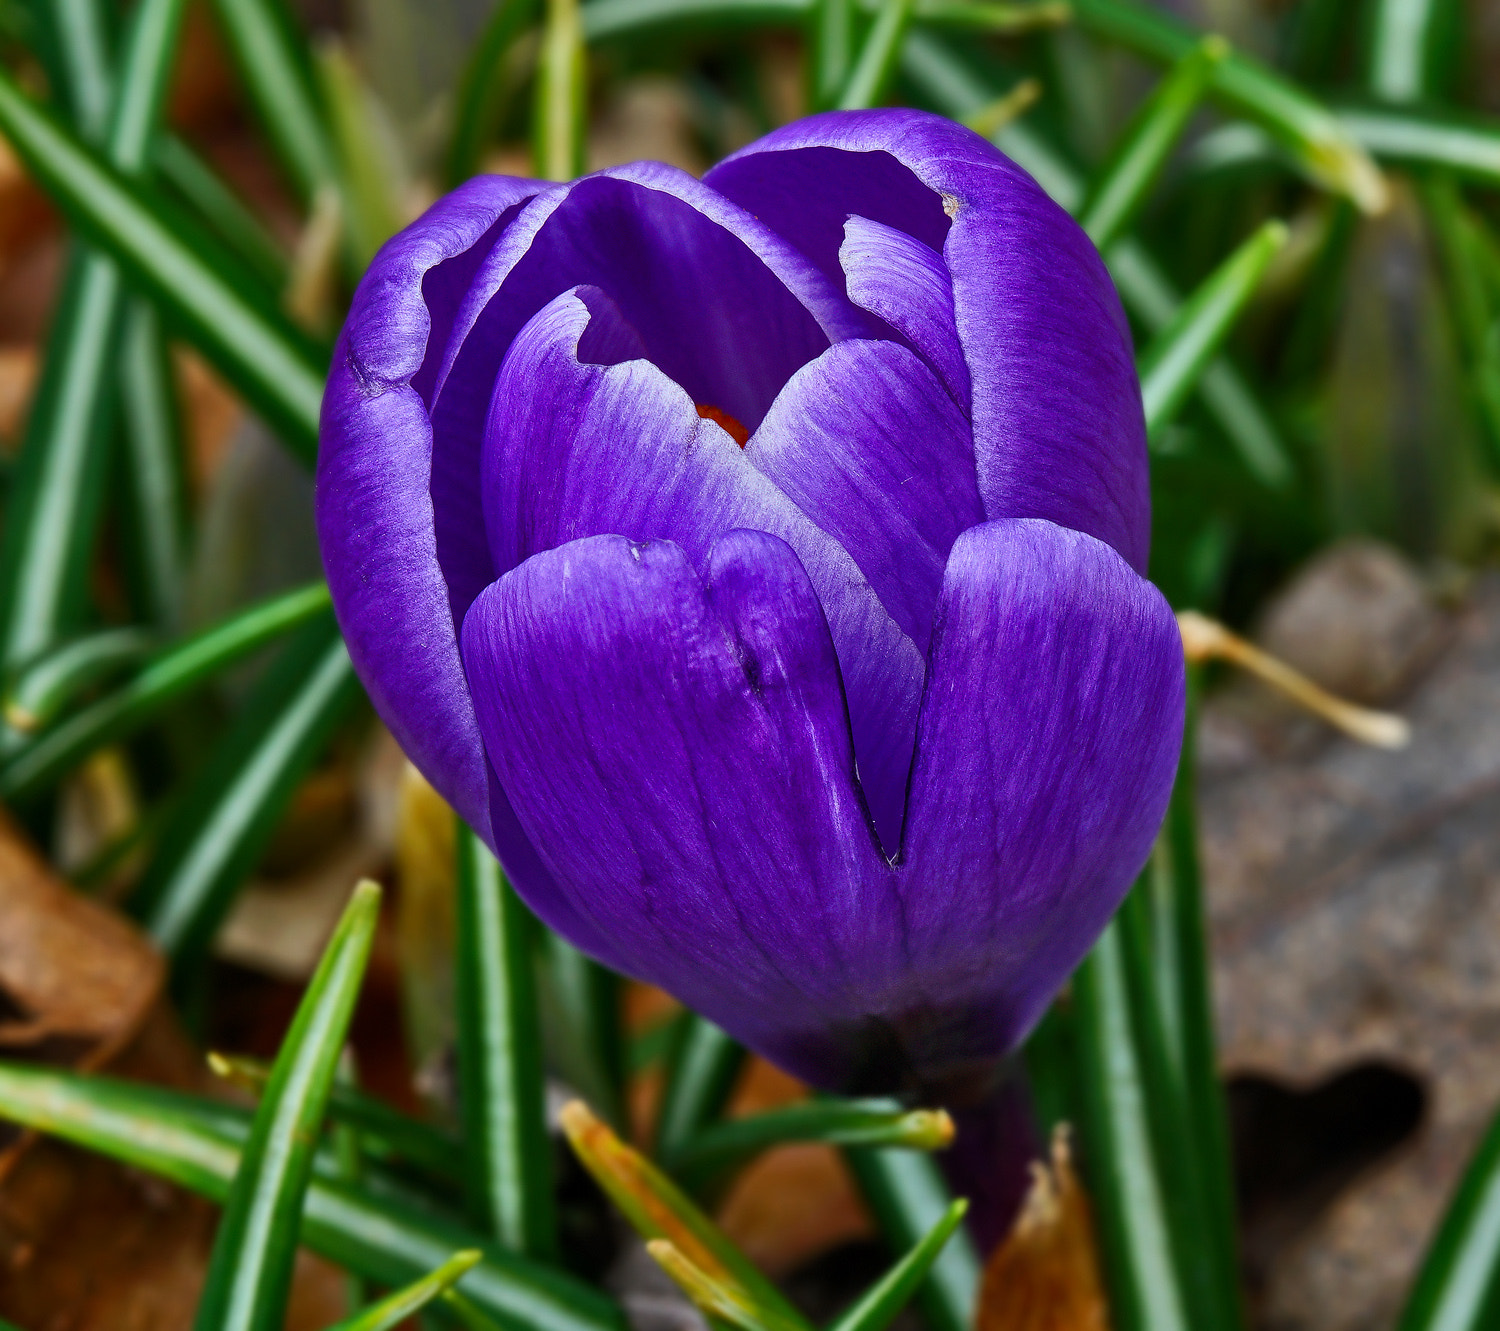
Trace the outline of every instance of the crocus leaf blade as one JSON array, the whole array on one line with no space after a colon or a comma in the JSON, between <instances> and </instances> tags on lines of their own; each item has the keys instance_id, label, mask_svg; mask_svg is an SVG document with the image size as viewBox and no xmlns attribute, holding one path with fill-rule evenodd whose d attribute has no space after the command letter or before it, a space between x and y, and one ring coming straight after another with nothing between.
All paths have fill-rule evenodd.
<instances>
[{"instance_id":1,"label":"crocus leaf blade","mask_svg":"<svg viewBox=\"0 0 1500 1331\"><path fill-rule=\"evenodd\" d=\"M1171 422L1257 288L1267 266L1287 240L1286 224L1273 220L1265 223L1200 285L1137 360L1148 433L1154 437Z\"/></svg>"},{"instance_id":2,"label":"crocus leaf blade","mask_svg":"<svg viewBox=\"0 0 1500 1331\"><path fill-rule=\"evenodd\" d=\"M482 1258L481 1251L470 1249L457 1252L440 1267L367 1308L333 1325L327 1331L390 1331L443 1294Z\"/></svg>"},{"instance_id":3,"label":"crocus leaf blade","mask_svg":"<svg viewBox=\"0 0 1500 1331\"><path fill-rule=\"evenodd\" d=\"M278 1331L285 1318L305 1194L312 1175L314 1149L374 938L381 896L379 887L368 879L357 886L313 974L279 1052L228 1193L195 1318L198 1331Z\"/></svg>"},{"instance_id":4,"label":"crocus leaf blade","mask_svg":"<svg viewBox=\"0 0 1500 1331\"><path fill-rule=\"evenodd\" d=\"M828 1331L883 1331L907 1303L960 1224L968 1208L967 1200L959 1198L953 1202L940 1220L895 1266L834 1322Z\"/></svg>"}]
</instances>

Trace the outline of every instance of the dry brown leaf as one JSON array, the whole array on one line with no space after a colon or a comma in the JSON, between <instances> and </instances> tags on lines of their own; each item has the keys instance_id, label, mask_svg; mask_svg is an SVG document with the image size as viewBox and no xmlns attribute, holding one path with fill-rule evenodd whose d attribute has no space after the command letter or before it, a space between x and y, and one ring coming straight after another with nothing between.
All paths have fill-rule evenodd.
<instances>
[{"instance_id":1,"label":"dry brown leaf","mask_svg":"<svg viewBox=\"0 0 1500 1331\"><path fill-rule=\"evenodd\" d=\"M164 971L161 955L137 929L112 910L76 892L53 873L10 819L0 812L0 994L11 1010L0 1017L0 1048L34 1048L51 1039L80 1043L85 1047L68 1061L79 1067L96 1067L118 1051L140 1026L161 987Z\"/></svg>"},{"instance_id":2,"label":"dry brown leaf","mask_svg":"<svg viewBox=\"0 0 1500 1331\"><path fill-rule=\"evenodd\" d=\"M982 1281L976 1331L1107 1331L1109 1323L1090 1206L1072 1166L1066 1125L1059 1125L1053 1137L1051 1166L1035 1161L1032 1186L1012 1229L987 1262Z\"/></svg>"}]
</instances>

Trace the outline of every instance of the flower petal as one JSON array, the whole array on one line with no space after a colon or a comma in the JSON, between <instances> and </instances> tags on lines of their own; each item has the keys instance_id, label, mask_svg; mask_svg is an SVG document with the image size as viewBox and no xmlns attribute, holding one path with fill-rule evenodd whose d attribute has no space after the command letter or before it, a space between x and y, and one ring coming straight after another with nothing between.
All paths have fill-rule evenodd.
<instances>
[{"instance_id":1,"label":"flower petal","mask_svg":"<svg viewBox=\"0 0 1500 1331\"><path fill-rule=\"evenodd\" d=\"M823 1085L837 1075L838 1046L827 1027L846 1018L869 970L888 971L899 962L900 934L889 870L871 834L859 797L833 646L815 594L793 550L773 535L740 530L721 537L708 554L702 579L685 551L668 541L639 544L621 536L595 536L535 555L478 597L463 626L463 651L490 754L528 835L552 873L555 889L526 899L545 920L561 902L609 940L627 971L667 989L744 1041Z\"/></svg>"},{"instance_id":2,"label":"flower petal","mask_svg":"<svg viewBox=\"0 0 1500 1331\"><path fill-rule=\"evenodd\" d=\"M1149 544L1149 495L1144 423L1127 324L1105 267L1085 235L1027 174L975 133L924 111L830 112L783 127L727 159L707 174L706 182L748 209L800 248L826 274L836 274L846 219L852 214L895 228L942 252L953 282L957 329L971 377L975 447L981 491L989 517L1042 517L1087 533L1115 547L1139 571L1144 571Z\"/></svg>"},{"instance_id":3,"label":"flower petal","mask_svg":"<svg viewBox=\"0 0 1500 1331\"><path fill-rule=\"evenodd\" d=\"M858 216L849 217L838 259L846 276L849 299L883 319L935 370L963 412L969 412L971 404L971 383L957 331L952 282L941 256L933 249L904 232Z\"/></svg>"},{"instance_id":4,"label":"flower petal","mask_svg":"<svg viewBox=\"0 0 1500 1331\"><path fill-rule=\"evenodd\" d=\"M977 488L968 422L932 371L904 346L890 341L849 340L836 345L795 374L746 448L747 459L849 552L901 630L925 653L948 552L960 532L984 520Z\"/></svg>"},{"instance_id":5,"label":"flower petal","mask_svg":"<svg viewBox=\"0 0 1500 1331\"><path fill-rule=\"evenodd\" d=\"M1159 592L1100 541L1041 520L1003 520L974 528L960 537L950 557L934 634L913 772L902 884L913 975L927 978L926 1004L936 1011L969 1012L950 1034L945 1057L998 1052L1018 1043L1106 923L1144 862L1167 806L1182 736L1185 668L1176 620Z\"/></svg>"},{"instance_id":6,"label":"flower petal","mask_svg":"<svg viewBox=\"0 0 1500 1331\"><path fill-rule=\"evenodd\" d=\"M317 513L321 547L338 617L356 666L377 710L414 762L481 835L505 841L505 831L491 826L486 759L469 699L437 552L429 484L431 433L422 396L413 384L430 361L429 346L440 349L458 308L457 293L527 196L538 188L531 182L492 177L473 179L383 246L355 294L351 315L334 355L322 411L317 487Z\"/></svg>"},{"instance_id":7,"label":"flower petal","mask_svg":"<svg viewBox=\"0 0 1500 1331\"><path fill-rule=\"evenodd\" d=\"M644 359L609 366L581 362L576 351L592 321L620 319L603 292L583 290L554 299L513 341L497 381L485 433L482 493L495 566L502 573L543 551L586 536L614 533L640 540L661 538L678 542L701 568L715 539L737 527L778 535L796 551L824 608L844 672L861 780L883 842L893 847L898 843L924 666L921 652L899 628L849 554L766 478L719 425L701 418L684 390Z\"/></svg>"}]
</instances>

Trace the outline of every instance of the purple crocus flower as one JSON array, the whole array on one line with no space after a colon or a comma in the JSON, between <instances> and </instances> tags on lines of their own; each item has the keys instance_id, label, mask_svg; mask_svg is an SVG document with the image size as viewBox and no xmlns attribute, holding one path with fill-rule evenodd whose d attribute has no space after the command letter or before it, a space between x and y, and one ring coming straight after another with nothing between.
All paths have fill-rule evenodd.
<instances>
[{"instance_id":1,"label":"purple crocus flower","mask_svg":"<svg viewBox=\"0 0 1500 1331\"><path fill-rule=\"evenodd\" d=\"M561 186L499 176L470 180L384 247L361 284L336 351L323 411L317 514L328 575L350 651L377 709L418 767L494 849L523 897L546 923L607 965L662 986L774 1061L814 1084L848 1090L924 1085L985 1065L1017 1044L1108 919L1150 849L1173 778L1184 710L1182 649L1170 609L1144 577L1150 513L1143 420L1127 328L1105 268L1083 233L1026 174L974 133L928 113L878 111L819 115L772 133L697 179L656 162L613 168Z\"/></svg>"}]
</instances>

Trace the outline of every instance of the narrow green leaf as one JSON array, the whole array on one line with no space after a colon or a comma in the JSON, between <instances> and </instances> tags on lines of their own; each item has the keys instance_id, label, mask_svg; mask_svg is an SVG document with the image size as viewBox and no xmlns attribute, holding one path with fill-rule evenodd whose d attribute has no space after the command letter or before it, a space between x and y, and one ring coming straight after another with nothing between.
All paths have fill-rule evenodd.
<instances>
[{"instance_id":1,"label":"narrow green leaf","mask_svg":"<svg viewBox=\"0 0 1500 1331\"><path fill-rule=\"evenodd\" d=\"M796 1141L819 1141L841 1146L898 1148L930 1151L942 1149L951 1144L954 1129L950 1117L942 1110L904 1110L890 1100L853 1101L817 1099L714 1124L689 1139L668 1161L673 1174L691 1190L697 1191L705 1181L769 1146Z\"/></svg>"},{"instance_id":2,"label":"narrow green leaf","mask_svg":"<svg viewBox=\"0 0 1500 1331\"><path fill-rule=\"evenodd\" d=\"M310 462L315 453L326 353L292 325L258 280L232 256L157 199L133 185L23 94L10 76L0 70L0 127L33 177L89 239L127 269L133 279L164 307L190 342L210 360L303 459Z\"/></svg>"},{"instance_id":3,"label":"narrow green leaf","mask_svg":"<svg viewBox=\"0 0 1500 1331\"><path fill-rule=\"evenodd\" d=\"M902 1309L919 1286L957 1229L968 1208L967 1199L957 1199L950 1206L940 1221L878 1282L832 1324L828 1331L883 1331Z\"/></svg>"},{"instance_id":4,"label":"narrow green leaf","mask_svg":"<svg viewBox=\"0 0 1500 1331\"><path fill-rule=\"evenodd\" d=\"M153 146L153 165L161 182L170 187L180 199L194 211L212 234L224 242L270 290L280 291L285 284L290 260L285 250L255 214L188 144L171 132L158 134Z\"/></svg>"},{"instance_id":5,"label":"narrow green leaf","mask_svg":"<svg viewBox=\"0 0 1500 1331\"><path fill-rule=\"evenodd\" d=\"M1339 121L1349 135L1380 160L1406 165L1447 167L1464 177L1489 186L1500 185L1500 126L1490 119L1448 117L1406 109L1346 108L1339 112Z\"/></svg>"},{"instance_id":6,"label":"narrow green leaf","mask_svg":"<svg viewBox=\"0 0 1500 1331\"><path fill-rule=\"evenodd\" d=\"M115 92L111 61L107 10L95 0L34 0L31 6L33 34L46 56L55 91L59 95L68 116L84 138L93 144L102 144L108 131Z\"/></svg>"},{"instance_id":7,"label":"narrow green leaf","mask_svg":"<svg viewBox=\"0 0 1500 1331\"><path fill-rule=\"evenodd\" d=\"M1118 1331L1203 1331L1192 1323L1172 1241L1172 1231L1148 1105L1147 1074L1132 1025L1131 1002L1121 925L1118 919L1109 925L1071 982L1084 1111L1081 1127L1088 1155L1090 1184L1111 1286L1112 1322Z\"/></svg>"},{"instance_id":8,"label":"narrow green leaf","mask_svg":"<svg viewBox=\"0 0 1500 1331\"><path fill-rule=\"evenodd\" d=\"M1500 1116L1496 1117L1474 1154L1430 1245L1399 1323L1399 1331L1489 1331L1500 1318Z\"/></svg>"},{"instance_id":9,"label":"narrow green leaf","mask_svg":"<svg viewBox=\"0 0 1500 1331\"><path fill-rule=\"evenodd\" d=\"M84 247L75 247L49 335L41 374L7 505L0 545L0 666L10 670L46 650L82 622L88 591L88 573L105 487L112 400L104 391L115 354L123 291L118 267L108 257Z\"/></svg>"},{"instance_id":10,"label":"narrow green leaf","mask_svg":"<svg viewBox=\"0 0 1500 1331\"><path fill-rule=\"evenodd\" d=\"M901 45L912 17L914 0L881 0L880 8L861 49L853 70L837 101L838 108L844 110L865 109L876 105L883 95L898 62Z\"/></svg>"},{"instance_id":11,"label":"narrow green leaf","mask_svg":"<svg viewBox=\"0 0 1500 1331\"><path fill-rule=\"evenodd\" d=\"M1105 165L1100 170L1078 212L1078 220L1098 248L1106 252L1131 223L1198 106L1216 68L1229 53L1229 44L1219 37L1208 37L1175 64L1127 127Z\"/></svg>"},{"instance_id":12,"label":"narrow green leaf","mask_svg":"<svg viewBox=\"0 0 1500 1331\"><path fill-rule=\"evenodd\" d=\"M1387 204L1389 194L1381 174L1344 123L1292 83L1245 54L1233 51L1216 69L1212 88L1222 103L1256 121L1285 146L1309 177L1330 189L1347 195L1366 212L1380 212ZM1129 0L1074 0L1079 25L1095 36L1119 43L1149 59L1172 63L1188 53L1200 38L1190 26L1161 9Z\"/></svg>"},{"instance_id":13,"label":"narrow green leaf","mask_svg":"<svg viewBox=\"0 0 1500 1331\"><path fill-rule=\"evenodd\" d=\"M844 1154L890 1248L897 1252L915 1247L950 1214L953 1200L938 1165L926 1154L902 1150L847 1149ZM967 1232L957 1231L932 1262L917 1291L917 1301L931 1331L970 1331L974 1323L980 1271L979 1257Z\"/></svg>"},{"instance_id":14,"label":"narrow green leaf","mask_svg":"<svg viewBox=\"0 0 1500 1331\"><path fill-rule=\"evenodd\" d=\"M812 7L810 63L813 108L820 110L833 107L848 82L853 57L854 35L854 0L816 0Z\"/></svg>"},{"instance_id":15,"label":"narrow green leaf","mask_svg":"<svg viewBox=\"0 0 1500 1331\"><path fill-rule=\"evenodd\" d=\"M231 730L217 746L204 772L196 775L185 800L172 817L132 903L155 942L176 961L207 946L239 888L274 831L292 795L333 731L360 695L360 687L331 613L306 625L255 689Z\"/></svg>"},{"instance_id":16,"label":"narrow green leaf","mask_svg":"<svg viewBox=\"0 0 1500 1331\"><path fill-rule=\"evenodd\" d=\"M362 273L386 239L402 226L399 196L400 185L390 142L381 139L380 128L374 121L370 91L343 45L331 41L318 52L317 71L337 156L338 171L346 233L355 269Z\"/></svg>"},{"instance_id":17,"label":"narrow green leaf","mask_svg":"<svg viewBox=\"0 0 1500 1331\"><path fill-rule=\"evenodd\" d=\"M357 1089L357 1074L352 1048L345 1047L340 1056L326 1109L330 1122L327 1138L334 1161L338 1181L356 1190L363 1188L368 1180L364 1144L359 1130L332 1114L332 1095L340 1089ZM345 1293L350 1309L362 1309L370 1300L369 1284L359 1275L350 1274L345 1277Z\"/></svg>"},{"instance_id":18,"label":"narrow green leaf","mask_svg":"<svg viewBox=\"0 0 1500 1331\"><path fill-rule=\"evenodd\" d=\"M482 1252L470 1249L456 1253L439 1268L368 1308L333 1325L327 1331L391 1331L446 1291L481 1260Z\"/></svg>"},{"instance_id":19,"label":"narrow green leaf","mask_svg":"<svg viewBox=\"0 0 1500 1331\"><path fill-rule=\"evenodd\" d=\"M542 1019L547 1051L563 1080L586 1098L611 1125L624 1126L625 1048L620 1019L620 978L549 930L542 930Z\"/></svg>"},{"instance_id":20,"label":"narrow green leaf","mask_svg":"<svg viewBox=\"0 0 1500 1331\"><path fill-rule=\"evenodd\" d=\"M310 981L276 1059L227 1197L195 1317L195 1331L280 1331L289 1297L305 1193L311 1180L315 1145L373 942L381 896L378 885L366 879L357 886Z\"/></svg>"},{"instance_id":21,"label":"narrow green leaf","mask_svg":"<svg viewBox=\"0 0 1500 1331\"><path fill-rule=\"evenodd\" d=\"M811 11L813 0L590 0L580 7L585 37L590 44L658 26L702 23L729 24L746 27L774 24L797 25L803 23Z\"/></svg>"},{"instance_id":22,"label":"narrow green leaf","mask_svg":"<svg viewBox=\"0 0 1500 1331\"><path fill-rule=\"evenodd\" d=\"M690 1010L677 1018L668 1051L662 1097L655 1125L655 1153L671 1169L675 1169L679 1157L691 1142L720 1119L738 1080L747 1056L746 1051L720 1028Z\"/></svg>"},{"instance_id":23,"label":"narrow green leaf","mask_svg":"<svg viewBox=\"0 0 1500 1331\"><path fill-rule=\"evenodd\" d=\"M168 350L157 311L145 300L130 297L126 304L120 339L118 387L125 448L124 500L127 556L143 619L165 631L180 625L187 550L188 497L182 443Z\"/></svg>"},{"instance_id":24,"label":"narrow green leaf","mask_svg":"<svg viewBox=\"0 0 1500 1331\"><path fill-rule=\"evenodd\" d=\"M98 748L129 735L176 701L217 674L330 609L328 586L320 581L260 602L166 649L124 686L42 733L11 756L0 769L0 800L21 800L49 786Z\"/></svg>"},{"instance_id":25,"label":"narrow green leaf","mask_svg":"<svg viewBox=\"0 0 1500 1331\"><path fill-rule=\"evenodd\" d=\"M730 1288L741 1307L753 1309L758 1317L798 1331L808 1331L808 1324L789 1302L694 1202L651 1162L623 1141L579 1100L564 1106L560 1122L577 1157L644 1240L666 1239L702 1274Z\"/></svg>"},{"instance_id":26,"label":"narrow green leaf","mask_svg":"<svg viewBox=\"0 0 1500 1331\"><path fill-rule=\"evenodd\" d=\"M1219 1070L1213 1018L1211 968L1205 920L1196 799L1196 725L1200 670L1189 666L1187 724L1168 814L1145 883L1153 921L1153 947L1148 969L1156 981L1161 1026L1183 1102L1179 1116L1199 1183L1203 1209L1194 1226L1201 1252L1214 1261L1217 1290L1229 1324L1237 1324L1239 1305L1234 1293L1238 1278L1237 1225L1227 1113Z\"/></svg>"},{"instance_id":27,"label":"narrow green leaf","mask_svg":"<svg viewBox=\"0 0 1500 1331\"><path fill-rule=\"evenodd\" d=\"M536 22L540 8L538 0L498 0L475 43L457 88L453 130L447 158L447 184L453 188L479 171L484 148L495 133L503 113L506 85L507 60L518 38Z\"/></svg>"},{"instance_id":28,"label":"narrow green leaf","mask_svg":"<svg viewBox=\"0 0 1500 1331\"><path fill-rule=\"evenodd\" d=\"M461 1139L440 1127L414 1118L361 1091L358 1087L339 1081L333 1087L328 1108L330 1118L357 1131L363 1149L383 1159L397 1158L409 1162L445 1181L462 1184L465 1179L465 1156ZM258 1060L237 1056L219 1056L215 1066L219 1073L259 1094L269 1077L269 1066Z\"/></svg>"},{"instance_id":29,"label":"narrow green leaf","mask_svg":"<svg viewBox=\"0 0 1500 1331\"><path fill-rule=\"evenodd\" d=\"M578 0L546 0L536 85L534 160L538 176L548 180L570 180L584 172L587 127L585 37Z\"/></svg>"},{"instance_id":30,"label":"narrow green leaf","mask_svg":"<svg viewBox=\"0 0 1500 1331\"><path fill-rule=\"evenodd\" d=\"M1286 224L1274 219L1265 223L1203 282L1137 360L1148 433L1154 438L1176 415L1257 288L1268 264L1286 241Z\"/></svg>"},{"instance_id":31,"label":"narrow green leaf","mask_svg":"<svg viewBox=\"0 0 1500 1331\"><path fill-rule=\"evenodd\" d=\"M607 1297L570 1275L493 1247L470 1231L410 1205L393 1203L352 1191L324 1177L315 1177L307 1193L301 1240L311 1250L380 1284L401 1285L436 1267L457 1249L477 1248L485 1258L461 1282L465 1295L515 1331L625 1331L619 1309ZM39 1065L0 1065L0 1117L59 1137L164 1178L215 1201L224 1201L237 1168L242 1144L232 1133L248 1134L243 1110L149 1086L57 1071Z\"/></svg>"},{"instance_id":32,"label":"narrow green leaf","mask_svg":"<svg viewBox=\"0 0 1500 1331\"><path fill-rule=\"evenodd\" d=\"M1066 24L1072 17L1071 0L1028 0L1024 3L988 3L984 0L916 0L915 17L921 23L947 27L972 28L989 33L1010 35Z\"/></svg>"},{"instance_id":33,"label":"narrow green leaf","mask_svg":"<svg viewBox=\"0 0 1500 1331\"><path fill-rule=\"evenodd\" d=\"M104 629L61 645L18 671L7 689L4 706L5 722L21 736L33 733L48 725L84 691L142 660L156 643L152 633L140 627Z\"/></svg>"},{"instance_id":34,"label":"narrow green leaf","mask_svg":"<svg viewBox=\"0 0 1500 1331\"><path fill-rule=\"evenodd\" d=\"M1248 470L1264 485L1280 489L1294 477L1285 447L1263 406L1235 368L1223 358L1213 361L1200 379L1200 389L1209 410L1238 451ZM994 91L974 77L947 47L928 33L918 30L909 35L903 51L903 71L946 114L962 119L994 101ZM1160 267L1137 241L1126 237L1113 246L1106 258L1124 303L1151 332L1160 332L1178 311L1182 299ZM1012 122L993 136L993 141L1033 175L1062 207L1075 212L1083 200L1085 183L1056 151L1027 127Z\"/></svg>"},{"instance_id":35,"label":"narrow green leaf","mask_svg":"<svg viewBox=\"0 0 1500 1331\"><path fill-rule=\"evenodd\" d=\"M460 1097L468 1162L466 1172L473 1216L507 1248L533 1257L552 1258L558 1250L550 1152L545 1119L545 1091L531 939L531 919L491 852L466 825L460 824L457 841L456 976Z\"/></svg>"},{"instance_id":36,"label":"narrow green leaf","mask_svg":"<svg viewBox=\"0 0 1500 1331\"><path fill-rule=\"evenodd\" d=\"M1368 89L1380 100L1395 103L1418 102L1430 95L1436 78L1439 49L1439 29L1445 21L1453 23L1455 6L1449 0L1374 0L1367 77Z\"/></svg>"},{"instance_id":37,"label":"narrow green leaf","mask_svg":"<svg viewBox=\"0 0 1500 1331\"><path fill-rule=\"evenodd\" d=\"M311 200L321 187L336 183L335 158L324 124L306 52L308 46L298 33L294 19L281 0L215 0L214 7L241 79L281 163L304 201Z\"/></svg>"},{"instance_id":38,"label":"narrow green leaf","mask_svg":"<svg viewBox=\"0 0 1500 1331\"><path fill-rule=\"evenodd\" d=\"M78 621L87 596L87 573L104 493L113 402L110 381L121 324L123 286L114 262L100 253L78 248L49 334L44 370L26 432L16 482L7 505L4 537L0 549L0 665L12 667L49 647ZM74 88L70 101L88 116L79 127L89 139L105 139L107 160L127 174L141 171L147 141L157 123L185 0L141 0L133 15L123 57L124 78L116 84L107 78L102 19L85 0L70 0L50 9L60 59L70 78L88 81L89 89ZM105 124L94 125L94 101L108 94L115 98Z\"/></svg>"}]
</instances>

